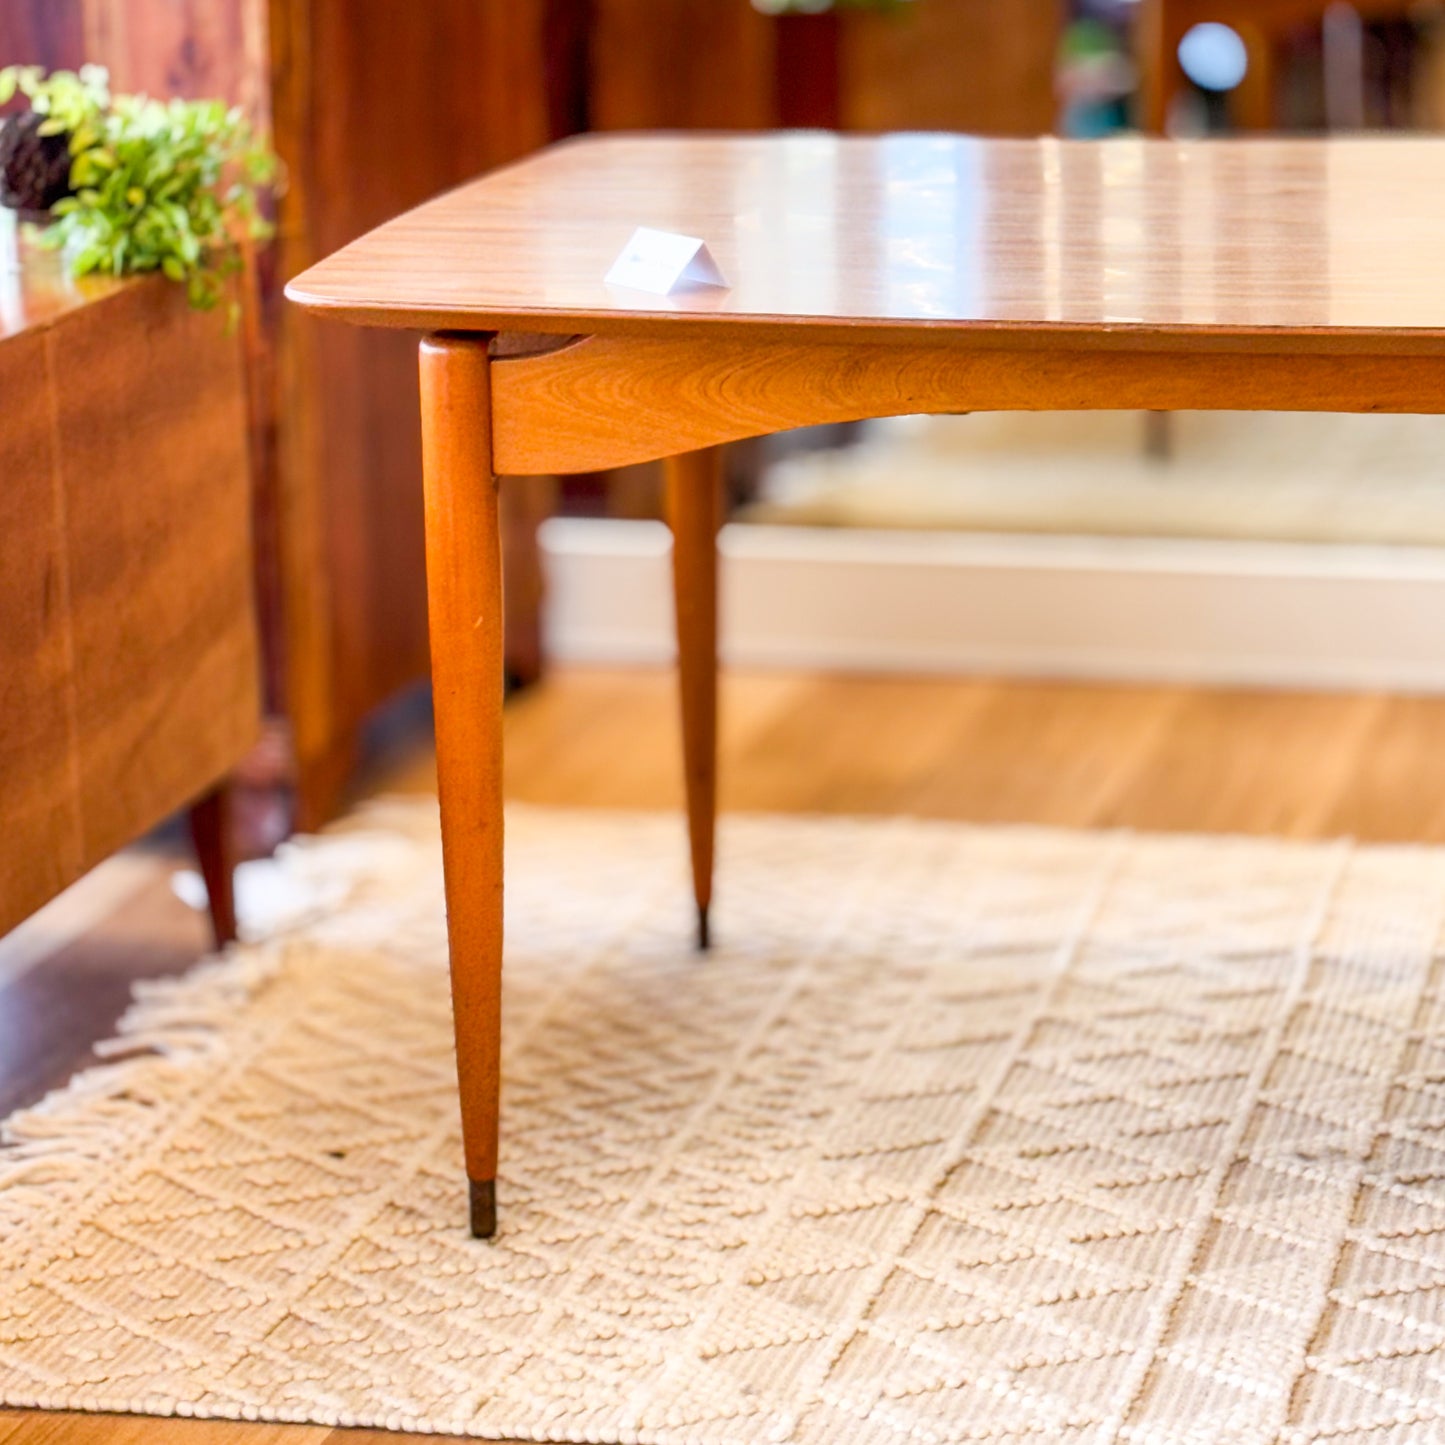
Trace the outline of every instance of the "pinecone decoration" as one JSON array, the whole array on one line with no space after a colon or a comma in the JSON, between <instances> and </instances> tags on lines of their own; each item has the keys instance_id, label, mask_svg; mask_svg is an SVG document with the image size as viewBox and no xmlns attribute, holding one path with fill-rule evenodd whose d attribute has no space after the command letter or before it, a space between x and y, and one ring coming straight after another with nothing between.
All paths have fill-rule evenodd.
<instances>
[{"instance_id":1,"label":"pinecone decoration","mask_svg":"<svg viewBox=\"0 0 1445 1445\"><path fill-rule=\"evenodd\" d=\"M33 111L9 118L0 125L0 204L25 212L47 213L56 202L71 194L69 144L66 134L50 135L38 134L45 118Z\"/></svg>"}]
</instances>

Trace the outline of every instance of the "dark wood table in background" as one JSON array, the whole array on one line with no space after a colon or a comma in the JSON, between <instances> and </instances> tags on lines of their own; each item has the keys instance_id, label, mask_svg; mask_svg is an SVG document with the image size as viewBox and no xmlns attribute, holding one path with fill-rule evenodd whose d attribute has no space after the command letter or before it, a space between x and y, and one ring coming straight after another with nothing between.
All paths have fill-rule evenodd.
<instances>
[{"instance_id":1,"label":"dark wood table in background","mask_svg":"<svg viewBox=\"0 0 1445 1445\"><path fill-rule=\"evenodd\" d=\"M984 141L940 134L853 138L803 133L770 136L634 136L569 142L435 200L352 243L287 288L294 302L343 320L420 331L428 578L446 888L463 1123L475 1234L495 1231L502 941L502 594L496 476L580 472L668 457L690 830L701 939L707 942L715 807L717 445L796 426L904 413L1097 408L1445 412L1445 142L1430 140L1171 142ZM731 286L658 298L606 286L602 278L638 224L704 238Z\"/></svg>"}]
</instances>

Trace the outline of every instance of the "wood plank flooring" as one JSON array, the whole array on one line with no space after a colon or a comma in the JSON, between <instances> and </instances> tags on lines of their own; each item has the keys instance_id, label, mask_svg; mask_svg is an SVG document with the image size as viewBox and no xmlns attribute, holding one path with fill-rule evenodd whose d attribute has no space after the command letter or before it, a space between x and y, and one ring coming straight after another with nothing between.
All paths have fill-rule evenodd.
<instances>
[{"instance_id":1,"label":"wood plank flooring","mask_svg":"<svg viewBox=\"0 0 1445 1445\"><path fill-rule=\"evenodd\" d=\"M1445 699L1264 693L978 681L753 674L728 676L724 686L722 799L725 810L902 813L973 821L1321 836L1350 834L1365 840L1445 841ZM508 796L538 803L642 808L680 807L680 753L673 682L666 672L564 672L508 706ZM160 882L142 889L109 919L0 991L0 1099L7 1110L36 1097L85 1064L92 1041L110 1034L133 978L182 970L200 954L204 926ZM0 1411L0 1445L374 1445L391 1438L380 1432ZM373 758L359 792L424 791L434 788L434 767L424 720L414 716L394 729Z\"/></svg>"}]
</instances>

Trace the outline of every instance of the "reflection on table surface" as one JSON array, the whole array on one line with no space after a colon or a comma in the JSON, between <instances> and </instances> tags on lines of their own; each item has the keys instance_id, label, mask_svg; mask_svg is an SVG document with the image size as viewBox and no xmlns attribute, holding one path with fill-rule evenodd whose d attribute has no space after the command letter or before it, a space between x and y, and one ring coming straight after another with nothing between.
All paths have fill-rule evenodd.
<instances>
[{"instance_id":1,"label":"reflection on table surface","mask_svg":"<svg viewBox=\"0 0 1445 1445\"><path fill-rule=\"evenodd\" d=\"M866 137L802 132L757 136L683 135L592 137L562 145L441 197L363 237L292 284L296 300L366 312L449 311L602 322L643 314L727 318L1146 328L1445 328L1445 286L1436 260L1445 248L1445 142L1416 137L1169 142L1130 137L1098 142L990 140L927 133ZM604 285L602 277L638 224L706 240L730 285L657 298Z\"/></svg>"}]
</instances>

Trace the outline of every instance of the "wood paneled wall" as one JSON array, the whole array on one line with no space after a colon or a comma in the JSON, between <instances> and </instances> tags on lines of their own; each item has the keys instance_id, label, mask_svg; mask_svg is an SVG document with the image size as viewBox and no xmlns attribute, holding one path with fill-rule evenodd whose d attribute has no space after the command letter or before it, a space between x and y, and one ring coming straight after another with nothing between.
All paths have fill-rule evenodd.
<instances>
[{"instance_id":1,"label":"wood paneled wall","mask_svg":"<svg viewBox=\"0 0 1445 1445\"><path fill-rule=\"evenodd\" d=\"M289 707L301 771L301 822L307 826L327 816L350 767L355 733L366 713L395 690L427 674L416 353L413 337L317 323L286 307L280 317L282 456ZM275 137L290 177L282 208L278 264L282 279L431 194L541 145L548 137L543 0L429 0L425 6L398 6L394 0L270 0Z\"/></svg>"},{"instance_id":2,"label":"wood paneled wall","mask_svg":"<svg viewBox=\"0 0 1445 1445\"><path fill-rule=\"evenodd\" d=\"M260 0L83 0L86 58L99 58L111 68L113 85L119 90L143 92L159 96L220 97L245 106L251 115L264 121L267 111L265 6Z\"/></svg>"},{"instance_id":3,"label":"wood paneled wall","mask_svg":"<svg viewBox=\"0 0 1445 1445\"><path fill-rule=\"evenodd\" d=\"M773 72L773 24L745 0L592 0L589 115L594 129L697 128L764 128L774 123Z\"/></svg>"},{"instance_id":4,"label":"wood paneled wall","mask_svg":"<svg viewBox=\"0 0 1445 1445\"><path fill-rule=\"evenodd\" d=\"M116 89L165 96L216 96L247 105L253 115L265 116L265 0L0 0L0 64L33 63L52 68L74 68L87 61L108 65Z\"/></svg>"},{"instance_id":5,"label":"wood paneled wall","mask_svg":"<svg viewBox=\"0 0 1445 1445\"><path fill-rule=\"evenodd\" d=\"M1054 67L1067 5L1060 0L917 0L890 14L840 12L838 19L838 125L854 130L937 129L1020 135L1048 133L1055 125ZM591 119L595 128L762 128L778 123L779 108L774 72L778 22L756 11L746 0L593 0Z\"/></svg>"},{"instance_id":6,"label":"wood paneled wall","mask_svg":"<svg viewBox=\"0 0 1445 1445\"><path fill-rule=\"evenodd\" d=\"M1056 126L1055 67L1066 7L1062 0L915 0L895 13L845 15L840 35L840 91L843 128L867 131L933 129L1026 136L1050 133Z\"/></svg>"},{"instance_id":7,"label":"wood paneled wall","mask_svg":"<svg viewBox=\"0 0 1445 1445\"><path fill-rule=\"evenodd\" d=\"M81 0L0 0L0 66L11 64L37 64L52 66L62 63L68 64L84 52L84 23Z\"/></svg>"}]
</instances>

